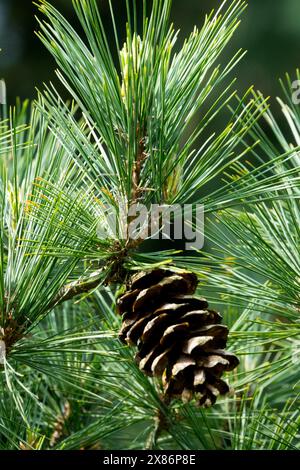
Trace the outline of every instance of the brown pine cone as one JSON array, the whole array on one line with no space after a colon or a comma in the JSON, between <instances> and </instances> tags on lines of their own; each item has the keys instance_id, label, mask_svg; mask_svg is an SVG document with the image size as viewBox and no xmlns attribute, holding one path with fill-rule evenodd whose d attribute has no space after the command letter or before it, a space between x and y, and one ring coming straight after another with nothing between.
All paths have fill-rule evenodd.
<instances>
[{"instance_id":1,"label":"brown pine cone","mask_svg":"<svg viewBox=\"0 0 300 470\"><path fill-rule=\"evenodd\" d=\"M122 342L139 347L135 357L140 369L147 375L161 377L165 393L170 398L181 397L183 401L189 401L194 397L198 400L198 405L207 407L215 403L218 395L225 395L229 390L227 383L220 378L223 372L232 370L240 363L235 355L224 351L228 335L228 328L220 323L222 319L220 314L208 308L208 302L204 299L193 296L198 282L195 274L188 272L178 272L162 269L155 269L151 271L140 273L132 277L130 289L118 299L117 303L119 312L122 316L123 321L119 336Z\"/></svg>"}]
</instances>

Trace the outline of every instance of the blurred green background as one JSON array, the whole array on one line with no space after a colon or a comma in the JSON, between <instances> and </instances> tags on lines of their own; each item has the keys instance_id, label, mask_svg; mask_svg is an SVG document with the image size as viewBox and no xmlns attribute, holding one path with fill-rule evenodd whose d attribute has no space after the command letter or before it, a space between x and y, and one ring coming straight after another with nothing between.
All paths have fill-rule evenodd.
<instances>
[{"instance_id":1,"label":"blurred green background","mask_svg":"<svg viewBox=\"0 0 300 470\"><path fill-rule=\"evenodd\" d=\"M238 87L241 91L253 84L266 95L277 96L280 90L278 79L288 72L293 73L300 64L299 50L300 46L300 0L249 0L248 8L244 14L241 25L235 36L227 53L230 57L239 47L248 50L248 54L236 69L235 74L238 79ZM2 50L0 57L0 78L6 79L9 103L14 103L16 96L23 98L34 97L36 87L42 88L43 81L56 80L53 72L55 65L50 55L34 34L37 24L34 16L37 12L37 8L32 4L31 0L0 0L0 46ZM201 25L205 13L221 4L221 0L174 0L173 10L172 14L176 27L181 29L181 37L187 34L192 28L194 24ZM52 0L52 4L58 8L72 23L76 24L71 0ZM119 25L124 24L124 0L114 0L116 14ZM109 25L109 13L107 0L99 0L99 6L104 18Z\"/></svg>"}]
</instances>

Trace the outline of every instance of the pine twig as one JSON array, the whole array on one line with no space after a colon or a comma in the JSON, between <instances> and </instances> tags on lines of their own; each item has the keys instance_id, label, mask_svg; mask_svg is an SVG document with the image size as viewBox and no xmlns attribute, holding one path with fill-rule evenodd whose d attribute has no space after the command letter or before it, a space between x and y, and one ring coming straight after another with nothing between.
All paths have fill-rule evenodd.
<instances>
[{"instance_id":1,"label":"pine twig","mask_svg":"<svg viewBox=\"0 0 300 470\"><path fill-rule=\"evenodd\" d=\"M117 253L113 254L101 268L84 279L72 282L62 287L53 300L49 303L48 308L50 310L64 302L72 299L77 296L90 292L99 286L103 281L103 284L108 284L112 282L123 282L126 276L126 272L123 268L123 264L130 248L134 248L129 243L125 249L120 249Z\"/></svg>"},{"instance_id":2,"label":"pine twig","mask_svg":"<svg viewBox=\"0 0 300 470\"><path fill-rule=\"evenodd\" d=\"M50 439L50 447L54 447L64 434L64 429L66 421L69 419L71 413L71 409L70 405L68 401L66 401L64 405L62 414L58 416L56 421L54 425L54 429Z\"/></svg>"},{"instance_id":3,"label":"pine twig","mask_svg":"<svg viewBox=\"0 0 300 470\"><path fill-rule=\"evenodd\" d=\"M143 189L140 187L141 173L144 161L146 160L147 156L145 150L144 137L141 137L138 142L138 148L136 160L135 159L132 175L132 187L131 202L132 204L136 204L139 199L140 195L140 194L143 190L147 190L147 188L143 188Z\"/></svg>"},{"instance_id":4,"label":"pine twig","mask_svg":"<svg viewBox=\"0 0 300 470\"><path fill-rule=\"evenodd\" d=\"M149 436L149 437L146 444L146 450L152 450L156 447L157 441L161 433L161 421L159 416L156 416L155 419L155 424L153 429Z\"/></svg>"},{"instance_id":5,"label":"pine twig","mask_svg":"<svg viewBox=\"0 0 300 470\"><path fill-rule=\"evenodd\" d=\"M97 287L101 282L101 275L103 272L103 267L101 269L93 273L88 277L83 280L79 281L75 281L62 287L54 299L50 302L48 306L48 310L50 310L64 302L72 299L76 296L87 293L91 291Z\"/></svg>"},{"instance_id":6,"label":"pine twig","mask_svg":"<svg viewBox=\"0 0 300 470\"><path fill-rule=\"evenodd\" d=\"M159 408L155 417L154 418L154 427L150 434L148 439L147 440L145 448L147 450L151 450L156 448L157 442L162 432L168 429L168 425L166 416L162 408ZM169 405L170 401L169 397L166 395L164 395L161 400L163 407L167 407Z\"/></svg>"}]
</instances>

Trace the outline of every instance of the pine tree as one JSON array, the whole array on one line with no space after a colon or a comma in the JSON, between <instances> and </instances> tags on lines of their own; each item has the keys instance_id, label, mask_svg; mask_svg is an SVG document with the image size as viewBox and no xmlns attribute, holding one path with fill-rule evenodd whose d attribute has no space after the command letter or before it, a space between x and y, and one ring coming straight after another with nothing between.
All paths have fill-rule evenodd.
<instances>
[{"instance_id":1,"label":"pine tree","mask_svg":"<svg viewBox=\"0 0 300 470\"><path fill-rule=\"evenodd\" d=\"M234 90L230 74L244 54L240 51L224 66L217 65L236 28L246 5L242 0L231 0L206 17L201 29L196 28L179 48L178 34L170 22L171 0L144 1L140 11L135 2L126 1L128 21L124 31L125 43L119 39L113 6L109 3L116 47L111 47L95 0L72 1L85 36L76 32L50 3L40 0L39 36L56 60L59 68L56 74L72 98L66 103L52 84L46 85L34 103L17 104L0 123L0 228L0 449L299 449L299 286L299 186L298 163L300 116L294 103L281 104L296 144L280 130L263 97L250 88L241 99ZM154 204L203 204L206 216L206 236L211 250L150 249L143 237L132 238L127 226L131 217L121 209L123 201L128 210L140 201L147 208ZM156 323L163 324L163 337L170 349L158 374L145 373L145 355L141 357ZM174 373L174 345L176 340L189 365ZM119 232L112 233L107 206L115 210ZM151 338L155 359L160 351L161 332ZM138 364L134 359L135 350L119 341L119 336L138 345ZM230 394L219 377L226 368ZM265 120L275 137L271 139L260 123ZM289 78L285 97L291 96L291 83ZM217 120L220 115L224 124L218 131Z\"/></svg>"}]
</instances>

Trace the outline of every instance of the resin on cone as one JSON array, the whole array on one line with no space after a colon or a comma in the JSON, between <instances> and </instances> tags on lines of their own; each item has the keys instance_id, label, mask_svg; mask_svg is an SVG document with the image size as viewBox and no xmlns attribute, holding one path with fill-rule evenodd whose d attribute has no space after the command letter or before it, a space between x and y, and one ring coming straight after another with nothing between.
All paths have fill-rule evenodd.
<instances>
[{"instance_id":1,"label":"resin on cone","mask_svg":"<svg viewBox=\"0 0 300 470\"><path fill-rule=\"evenodd\" d=\"M162 269L155 270L140 273L132 277L130 287L125 294L118 298L118 310L122 317L123 321L119 336L123 343L137 346L136 360L141 370L147 375L161 377L165 395L171 399L181 397L184 402L195 398L200 406L208 407L214 404L218 396L226 394L229 390L227 383L220 378L224 372L233 370L239 363L236 356L224 350L228 335L228 328L220 323L222 319L221 315L216 311L209 309L207 301L194 295L198 283L196 275L190 272L178 272Z\"/></svg>"}]
</instances>

